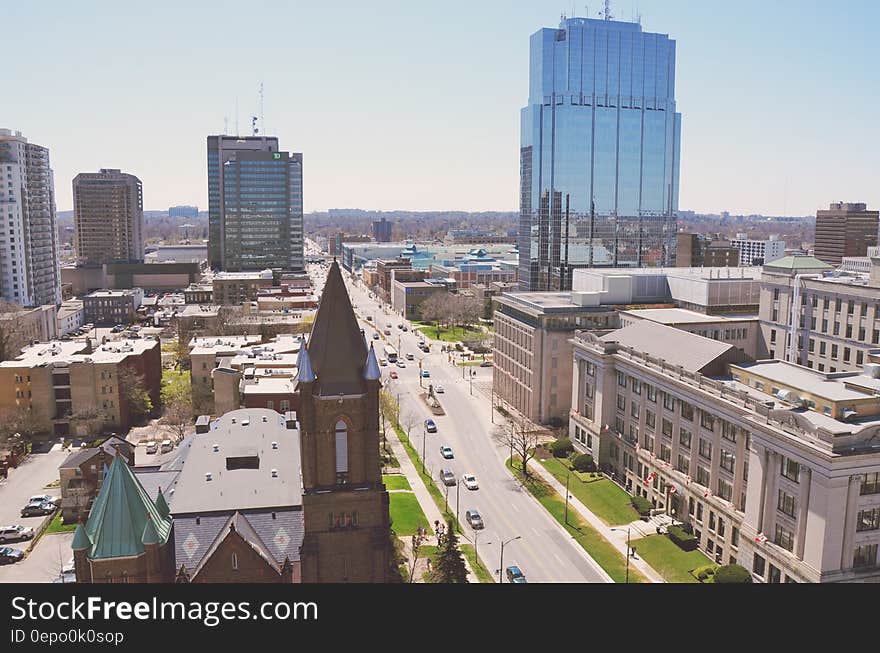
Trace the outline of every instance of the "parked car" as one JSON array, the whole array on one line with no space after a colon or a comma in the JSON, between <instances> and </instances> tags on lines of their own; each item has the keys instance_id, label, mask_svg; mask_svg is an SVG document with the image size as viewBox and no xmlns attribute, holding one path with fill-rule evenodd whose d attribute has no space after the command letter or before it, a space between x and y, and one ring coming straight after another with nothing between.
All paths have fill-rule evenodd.
<instances>
[{"instance_id":1,"label":"parked car","mask_svg":"<svg viewBox=\"0 0 880 653\"><path fill-rule=\"evenodd\" d=\"M414 359L414 355L411 353L407 353L405 357L406 357L406 360L411 361L415 360Z\"/></svg>"},{"instance_id":2,"label":"parked car","mask_svg":"<svg viewBox=\"0 0 880 653\"><path fill-rule=\"evenodd\" d=\"M388 365L388 363L386 359L382 358L379 362L379 365L383 367Z\"/></svg>"},{"instance_id":3,"label":"parked car","mask_svg":"<svg viewBox=\"0 0 880 653\"><path fill-rule=\"evenodd\" d=\"M111 330L112 333L119 333L125 330L124 326L119 324L114 326Z\"/></svg>"},{"instance_id":4,"label":"parked car","mask_svg":"<svg viewBox=\"0 0 880 653\"><path fill-rule=\"evenodd\" d=\"M374 332L372 338L375 340L379 340L380 338L378 332Z\"/></svg>"},{"instance_id":5,"label":"parked car","mask_svg":"<svg viewBox=\"0 0 880 653\"><path fill-rule=\"evenodd\" d=\"M28 503L21 511L21 517L41 516L53 513L57 507L53 502L34 502L32 503Z\"/></svg>"},{"instance_id":6,"label":"parked car","mask_svg":"<svg viewBox=\"0 0 880 653\"><path fill-rule=\"evenodd\" d=\"M513 565L508 567L507 567L505 571L508 582L513 583L527 583L526 578L521 570L517 566Z\"/></svg>"},{"instance_id":7,"label":"parked car","mask_svg":"<svg viewBox=\"0 0 880 653\"><path fill-rule=\"evenodd\" d=\"M152 441L146 444L146 454L152 455L158 453L158 445L156 441Z\"/></svg>"},{"instance_id":8,"label":"parked car","mask_svg":"<svg viewBox=\"0 0 880 653\"><path fill-rule=\"evenodd\" d=\"M400 324L398 324L397 328L402 330L404 326L401 322Z\"/></svg>"},{"instance_id":9,"label":"parked car","mask_svg":"<svg viewBox=\"0 0 880 653\"><path fill-rule=\"evenodd\" d=\"M487 360L480 363L480 367L493 367L493 365L492 361L489 361Z\"/></svg>"},{"instance_id":10,"label":"parked car","mask_svg":"<svg viewBox=\"0 0 880 653\"><path fill-rule=\"evenodd\" d=\"M20 561L24 556L24 552L19 549L15 549L11 547L0 547L0 564L11 564Z\"/></svg>"},{"instance_id":11,"label":"parked car","mask_svg":"<svg viewBox=\"0 0 880 653\"><path fill-rule=\"evenodd\" d=\"M408 331L408 327L405 325L403 325L402 330L402 331L406 332Z\"/></svg>"},{"instance_id":12,"label":"parked car","mask_svg":"<svg viewBox=\"0 0 880 653\"><path fill-rule=\"evenodd\" d=\"M471 527L475 530L484 529L484 524L483 519L477 510L470 509L466 511L466 520Z\"/></svg>"},{"instance_id":13,"label":"parked car","mask_svg":"<svg viewBox=\"0 0 880 653\"><path fill-rule=\"evenodd\" d=\"M60 505L62 500L60 496L55 496L47 494L41 495L34 495L28 499L28 503L41 502L48 502L53 503L56 505Z\"/></svg>"},{"instance_id":14,"label":"parked car","mask_svg":"<svg viewBox=\"0 0 880 653\"><path fill-rule=\"evenodd\" d=\"M455 486L457 482L454 474L451 470L447 469L441 469L440 474L441 479L445 486Z\"/></svg>"},{"instance_id":15,"label":"parked car","mask_svg":"<svg viewBox=\"0 0 880 653\"><path fill-rule=\"evenodd\" d=\"M400 368L406 368L406 364L404 361L400 360L398 360L396 364L397 367Z\"/></svg>"},{"instance_id":16,"label":"parked car","mask_svg":"<svg viewBox=\"0 0 880 653\"><path fill-rule=\"evenodd\" d=\"M434 386L434 389L435 393L444 393L445 391L443 387L444 386L437 384L439 385Z\"/></svg>"},{"instance_id":17,"label":"parked car","mask_svg":"<svg viewBox=\"0 0 880 653\"><path fill-rule=\"evenodd\" d=\"M33 528L20 525L8 525L6 526L0 526L0 543L32 539L36 533Z\"/></svg>"},{"instance_id":18,"label":"parked car","mask_svg":"<svg viewBox=\"0 0 880 653\"><path fill-rule=\"evenodd\" d=\"M163 453L169 452L173 450L173 444L170 439L166 439L161 442L160 451Z\"/></svg>"},{"instance_id":19,"label":"parked car","mask_svg":"<svg viewBox=\"0 0 880 653\"><path fill-rule=\"evenodd\" d=\"M476 477L472 474L464 474L462 477L462 481L468 490L476 490L479 488L478 483Z\"/></svg>"},{"instance_id":20,"label":"parked car","mask_svg":"<svg viewBox=\"0 0 880 653\"><path fill-rule=\"evenodd\" d=\"M367 321L371 322L373 321L373 317L370 315L369 314L366 318Z\"/></svg>"},{"instance_id":21,"label":"parked car","mask_svg":"<svg viewBox=\"0 0 880 653\"><path fill-rule=\"evenodd\" d=\"M390 373L390 378L393 379L397 379L399 378L397 372L392 370Z\"/></svg>"},{"instance_id":22,"label":"parked car","mask_svg":"<svg viewBox=\"0 0 880 653\"><path fill-rule=\"evenodd\" d=\"M433 419L429 418L424 421L425 430L429 433L436 433L438 429L436 424Z\"/></svg>"},{"instance_id":23,"label":"parked car","mask_svg":"<svg viewBox=\"0 0 880 653\"><path fill-rule=\"evenodd\" d=\"M430 378L430 372L427 370L422 370L421 375L424 378Z\"/></svg>"},{"instance_id":24,"label":"parked car","mask_svg":"<svg viewBox=\"0 0 880 653\"><path fill-rule=\"evenodd\" d=\"M454 454L452 448L447 445L441 445L440 450L441 454L444 459L454 459Z\"/></svg>"},{"instance_id":25,"label":"parked car","mask_svg":"<svg viewBox=\"0 0 880 653\"><path fill-rule=\"evenodd\" d=\"M386 336L390 336L391 334L391 330L386 328L384 331L384 333Z\"/></svg>"}]
</instances>

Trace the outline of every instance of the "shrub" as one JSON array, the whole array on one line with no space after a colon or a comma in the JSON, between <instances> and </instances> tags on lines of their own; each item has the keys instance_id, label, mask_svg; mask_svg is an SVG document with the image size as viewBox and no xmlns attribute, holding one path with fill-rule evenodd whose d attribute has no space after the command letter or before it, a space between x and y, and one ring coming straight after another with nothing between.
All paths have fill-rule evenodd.
<instances>
[{"instance_id":1,"label":"shrub","mask_svg":"<svg viewBox=\"0 0 880 653\"><path fill-rule=\"evenodd\" d=\"M747 569L737 564L720 566L716 571L714 581L716 583L752 583L752 579L751 575Z\"/></svg>"},{"instance_id":2,"label":"shrub","mask_svg":"<svg viewBox=\"0 0 880 653\"><path fill-rule=\"evenodd\" d=\"M554 457L561 458L567 457L574 449L573 445L570 439L566 438L562 438L553 442L550 447Z\"/></svg>"},{"instance_id":3,"label":"shrub","mask_svg":"<svg viewBox=\"0 0 880 653\"><path fill-rule=\"evenodd\" d=\"M714 575L715 575L717 567L714 565L704 565L706 566L699 567L693 570L692 574L697 577L701 581L705 581Z\"/></svg>"},{"instance_id":4,"label":"shrub","mask_svg":"<svg viewBox=\"0 0 880 653\"><path fill-rule=\"evenodd\" d=\"M650 501L640 496L633 496L631 499L631 504L635 509L641 516L645 516L649 515L653 507Z\"/></svg>"},{"instance_id":5,"label":"shrub","mask_svg":"<svg viewBox=\"0 0 880 653\"><path fill-rule=\"evenodd\" d=\"M596 466L592 456L589 454L580 454L575 457L572 465L575 470L579 472L593 472L596 470Z\"/></svg>"},{"instance_id":6,"label":"shrub","mask_svg":"<svg viewBox=\"0 0 880 653\"><path fill-rule=\"evenodd\" d=\"M685 532L684 530L677 526L669 526L667 530L668 537L678 546L683 550L687 551L691 551L696 549L698 545L698 541L696 537Z\"/></svg>"}]
</instances>

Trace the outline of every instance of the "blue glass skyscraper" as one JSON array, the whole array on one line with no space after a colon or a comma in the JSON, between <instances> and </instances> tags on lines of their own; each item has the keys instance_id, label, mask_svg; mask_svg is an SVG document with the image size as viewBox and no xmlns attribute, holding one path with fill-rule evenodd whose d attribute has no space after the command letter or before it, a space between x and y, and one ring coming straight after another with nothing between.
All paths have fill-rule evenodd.
<instances>
[{"instance_id":1,"label":"blue glass skyscraper","mask_svg":"<svg viewBox=\"0 0 880 653\"><path fill-rule=\"evenodd\" d=\"M675 105L675 42L666 35L643 32L640 24L607 20L565 18L558 29L542 29L532 35L530 47L530 82L528 106L521 110L520 287L524 290L562 290L571 288L571 270L581 267L636 267L673 264L678 200L680 135L681 117Z\"/></svg>"}]
</instances>

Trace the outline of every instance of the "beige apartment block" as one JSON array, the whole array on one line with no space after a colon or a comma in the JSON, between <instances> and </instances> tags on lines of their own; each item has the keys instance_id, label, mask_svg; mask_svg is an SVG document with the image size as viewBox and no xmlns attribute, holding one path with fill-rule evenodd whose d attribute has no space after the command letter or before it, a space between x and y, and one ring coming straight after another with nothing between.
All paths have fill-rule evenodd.
<instances>
[{"instance_id":1,"label":"beige apartment block","mask_svg":"<svg viewBox=\"0 0 880 653\"><path fill-rule=\"evenodd\" d=\"M76 254L78 265L95 265L118 262L144 262L143 192L141 181L134 175L123 173L118 169L102 169L97 173L80 173L73 180L73 192Z\"/></svg>"},{"instance_id":2,"label":"beige apartment block","mask_svg":"<svg viewBox=\"0 0 880 653\"><path fill-rule=\"evenodd\" d=\"M691 525L703 552L718 563L738 563L751 570L755 582L880 582L877 551L880 540L880 370L829 375L781 361L748 361L735 347L655 323L643 321L604 335L579 331L574 339L573 404L569 424L577 448L588 451L632 493L644 496L660 509Z\"/></svg>"}]
</instances>

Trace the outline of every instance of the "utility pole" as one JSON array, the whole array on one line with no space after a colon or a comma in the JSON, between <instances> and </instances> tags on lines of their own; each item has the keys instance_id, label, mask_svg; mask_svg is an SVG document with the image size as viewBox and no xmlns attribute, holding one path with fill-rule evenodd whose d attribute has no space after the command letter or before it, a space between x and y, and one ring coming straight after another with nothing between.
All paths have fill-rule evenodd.
<instances>
[{"instance_id":1,"label":"utility pole","mask_svg":"<svg viewBox=\"0 0 880 653\"><path fill-rule=\"evenodd\" d=\"M503 569L503 561L504 549L505 545L517 540L521 539L521 536L517 536L506 541L501 541L501 547L500 564L498 572L499 578L499 583L503 583L502 573Z\"/></svg>"}]
</instances>

